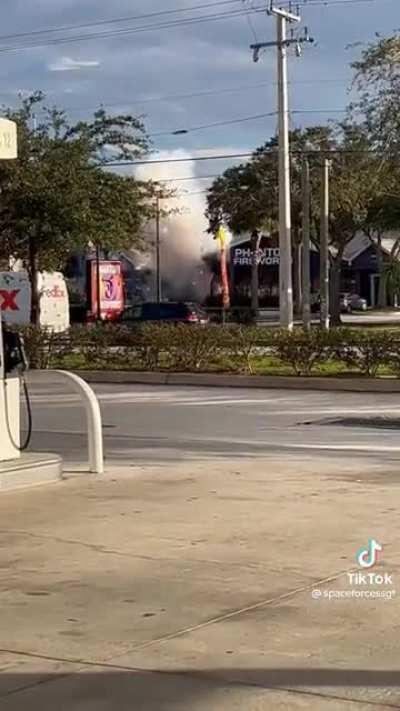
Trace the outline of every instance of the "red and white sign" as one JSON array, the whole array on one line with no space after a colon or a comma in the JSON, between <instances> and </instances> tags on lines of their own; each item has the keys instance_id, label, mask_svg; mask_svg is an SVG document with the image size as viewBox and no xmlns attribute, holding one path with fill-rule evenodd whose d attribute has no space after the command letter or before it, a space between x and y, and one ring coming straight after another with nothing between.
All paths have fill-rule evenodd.
<instances>
[{"instance_id":1,"label":"red and white sign","mask_svg":"<svg viewBox=\"0 0 400 711\"><path fill-rule=\"evenodd\" d=\"M24 325L29 324L31 304L31 289L29 280L26 272L14 272L0 272L0 310L1 318L5 323L19 325Z\"/></svg>"},{"instance_id":2,"label":"red and white sign","mask_svg":"<svg viewBox=\"0 0 400 711\"><path fill-rule=\"evenodd\" d=\"M94 260L90 262L90 273L91 287L90 291L91 297L91 312L92 316L96 317L98 313L98 282L100 282L100 315L103 320L112 320L117 318L123 312L124 306L124 298L123 279L121 265L120 261L109 261L101 260L99 263L99 276L97 273L97 262Z\"/></svg>"}]
</instances>

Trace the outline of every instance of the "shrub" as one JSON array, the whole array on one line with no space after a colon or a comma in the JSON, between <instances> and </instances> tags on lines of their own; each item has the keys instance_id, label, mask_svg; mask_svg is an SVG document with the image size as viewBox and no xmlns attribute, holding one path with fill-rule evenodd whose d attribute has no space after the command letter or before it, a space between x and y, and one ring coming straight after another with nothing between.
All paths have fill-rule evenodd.
<instances>
[{"instance_id":1,"label":"shrub","mask_svg":"<svg viewBox=\"0 0 400 711\"><path fill-rule=\"evenodd\" d=\"M58 358L62 358L70 349L70 345L68 335L53 332L47 328L33 325L17 327L13 330L19 332L23 340L25 350L30 369L47 369L51 367L54 361Z\"/></svg>"},{"instance_id":2,"label":"shrub","mask_svg":"<svg viewBox=\"0 0 400 711\"><path fill-rule=\"evenodd\" d=\"M78 353L83 356L85 366L94 369L104 367L104 364L109 365L115 360L115 354L109 349L115 347L115 341L116 333L111 326L101 324L89 327L83 326L75 326L70 330L71 350Z\"/></svg>"},{"instance_id":3,"label":"shrub","mask_svg":"<svg viewBox=\"0 0 400 711\"><path fill-rule=\"evenodd\" d=\"M353 329L342 330L340 337L340 342L336 348L336 354L338 359L346 363L348 366L357 368L365 375L375 377L380 366L389 363L395 340L393 332L384 330L376 331L364 331Z\"/></svg>"},{"instance_id":4,"label":"shrub","mask_svg":"<svg viewBox=\"0 0 400 711\"><path fill-rule=\"evenodd\" d=\"M327 360L331 355L331 343L330 334L320 329L313 329L308 332L296 328L293 332L281 330L274 333L272 344L272 351L282 362L291 366L296 375L309 375L316 364Z\"/></svg>"},{"instance_id":5,"label":"shrub","mask_svg":"<svg viewBox=\"0 0 400 711\"><path fill-rule=\"evenodd\" d=\"M216 348L216 336L219 329L215 327L188 327L181 324L174 327L169 340L170 344L168 349L169 365L172 369L183 370L199 370L204 367L209 367Z\"/></svg>"},{"instance_id":6,"label":"shrub","mask_svg":"<svg viewBox=\"0 0 400 711\"><path fill-rule=\"evenodd\" d=\"M226 365L235 371L253 373L253 359L260 350L264 353L266 347L271 345L272 341L272 332L268 329L261 329L256 327L242 326L232 326L221 330L217 337L217 347Z\"/></svg>"},{"instance_id":7,"label":"shrub","mask_svg":"<svg viewBox=\"0 0 400 711\"><path fill-rule=\"evenodd\" d=\"M18 328L24 338L27 355L32 368L69 367L65 357L72 354L79 367L94 369L118 368L154 371L158 370L203 371L214 370L253 373L256 358L272 355L285 365L289 365L296 375L309 375L315 366L332 358L368 376L376 376L381 365L390 365L396 374L400 377L400 331L350 329L333 329L328 332L313 328L309 333L297 328L291 333L278 329L230 324L229 326L211 325L202 327L179 324L149 324L131 328L114 324L97 325L93 327L75 326L67 333L53 333L47 329L34 326Z\"/></svg>"}]
</instances>

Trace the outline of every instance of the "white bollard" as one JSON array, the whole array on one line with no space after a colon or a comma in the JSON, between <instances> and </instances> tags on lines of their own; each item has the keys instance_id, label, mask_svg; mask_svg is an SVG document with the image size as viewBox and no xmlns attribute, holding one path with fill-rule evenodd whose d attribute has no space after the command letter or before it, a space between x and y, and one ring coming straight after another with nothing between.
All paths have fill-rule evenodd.
<instances>
[{"instance_id":1,"label":"white bollard","mask_svg":"<svg viewBox=\"0 0 400 711\"><path fill-rule=\"evenodd\" d=\"M67 371L59 370L40 371L52 374L56 374L61 376L70 382L74 389L82 398L86 411L88 431L88 442L90 471L93 473L104 474L103 437L101 412L98 400L92 388L81 378L75 374Z\"/></svg>"}]
</instances>

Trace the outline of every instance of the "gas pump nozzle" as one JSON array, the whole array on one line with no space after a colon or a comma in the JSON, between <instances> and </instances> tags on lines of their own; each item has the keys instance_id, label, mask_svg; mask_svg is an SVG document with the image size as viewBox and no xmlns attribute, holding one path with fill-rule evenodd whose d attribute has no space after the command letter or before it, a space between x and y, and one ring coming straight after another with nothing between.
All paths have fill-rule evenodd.
<instances>
[{"instance_id":1,"label":"gas pump nozzle","mask_svg":"<svg viewBox=\"0 0 400 711\"><path fill-rule=\"evenodd\" d=\"M4 370L5 376L14 372L25 372L29 367L26 355L22 336L17 332L8 329L3 326L3 340L4 362Z\"/></svg>"},{"instance_id":2,"label":"gas pump nozzle","mask_svg":"<svg viewBox=\"0 0 400 711\"><path fill-rule=\"evenodd\" d=\"M28 391L24 376L24 372L28 367L21 334L6 327L0 316L0 461L17 458L20 452L24 450L29 444L32 432L32 415ZM20 443L20 388L21 384L25 395L27 411L27 435L23 444Z\"/></svg>"}]
</instances>

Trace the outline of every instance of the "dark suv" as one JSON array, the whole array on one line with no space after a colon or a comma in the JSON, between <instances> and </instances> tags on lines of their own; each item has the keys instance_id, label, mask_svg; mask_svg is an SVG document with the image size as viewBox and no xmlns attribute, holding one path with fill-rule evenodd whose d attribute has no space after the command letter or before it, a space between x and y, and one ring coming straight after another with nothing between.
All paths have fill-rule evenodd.
<instances>
[{"instance_id":1,"label":"dark suv","mask_svg":"<svg viewBox=\"0 0 400 711\"><path fill-rule=\"evenodd\" d=\"M166 322L196 324L206 324L210 321L207 313L197 304L190 302L174 302L146 302L126 309L121 318L121 322L131 322L135 323L146 322Z\"/></svg>"}]
</instances>

